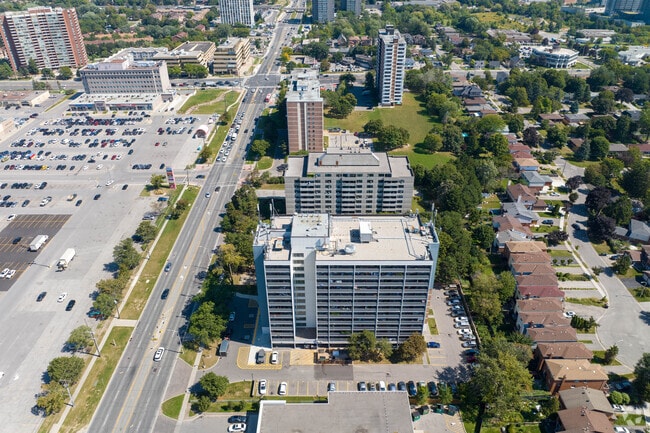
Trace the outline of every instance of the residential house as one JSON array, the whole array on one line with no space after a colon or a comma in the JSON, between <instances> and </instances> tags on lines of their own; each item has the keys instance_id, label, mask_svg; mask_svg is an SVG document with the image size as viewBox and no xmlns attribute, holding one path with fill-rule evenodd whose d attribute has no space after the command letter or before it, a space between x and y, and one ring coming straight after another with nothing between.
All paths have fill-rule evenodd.
<instances>
[{"instance_id":1,"label":"residential house","mask_svg":"<svg viewBox=\"0 0 650 433\"><path fill-rule=\"evenodd\" d=\"M637 267L641 266L642 255L642 251L640 250L633 250L629 249L631 250L625 250L622 254L628 256L631 260L632 266L636 268Z\"/></svg>"},{"instance_id":2,"label":"residential house","mask_svg":"<svg viewBox=\"0 0 650 433\"><path fill-rule=\"evenodd\" d=\"M564 116L564 123L570 126L575 127L583 125L590 121L589 117L584 114L580 113L565 113Z\"/></svg>"},{"instance_id":3,"label":"residential house","mask_svg":"<svg viewBox=\"0 0 650 433\"><path fill-rule=\"evenodd\" d=\"M538 171L540 166L536 159L532 158L520 158L516 159L515 158L513 163L516 169L521 172L530 171Z\"/></svg>"},{"instance_id":4,"label":"residential house","mask_svg":"<svg viewBox=\"0 0 650 433\"><path fill-rule=\"evenodd\" d=\"M454 85L453 92L454 95L463 98L483 98L484 94L480 87L476 85L472 84L468 84L461 87L455 87Z\"/></svg>"},{"instance_id":5,"label":"residential house","mask_svg":"<svg viewBox=\"0 0 650 433\"><path fill-rule=\"evenodd\" d=\"M558 393L562 409L586 408L585 409L602 413L610 418L614 416L615 412L603 391L589 388L587 387L578 387L576 388L563 390Z\"/></svg>"},{"instance_id":6,"label":"residential house","mask_svg":"<svg viewBox=\"0 0 650 433\"><path fill-rule=\"evenodd\" d=\"M543 286L518 286L515 294L518 299L543 298L556 298L560 300L564 300L565 293L557 287Z\"/></svg>"},{"instance_id":7,"label":"residential house","mask_svg":"<svg viewBox=\"0 0 650 433\"><path fill-rule=\"evenodd\" d=\"M549 264L551 261L551 256L547 252L543 251L537 252L525 252L514 254L510 254L508 258L508 264L511 270L513 265L522 263L527 264Z\"/></svg>"},{"instance_id":8,"label":"residential house","mask_svg":"<svg viewBox=\"0 0 650 433\"><path fill-rule=\"evenodd\" d=\"M556 275L556 271L551 264L547 263L541 264L517 263L512 266L512 273L514 276L525 275Z\"/></svg>"},{"instance_id":9,"label":"residential house","mask_svg":"<svg viewBox=\"0 0 650 433\"><path fill-rule=\"evenodd\" d=\"M493 216L493 228L497 231L494 243L494 247L500 252L504 251L506 244L514 241L521 242L530 240L533 236L532 231L521 223L516 217L509 215Z\"/></svg>"},{"instance_id":10,"label":"residential house","mask_svg":"<svg viewBox=\"0 0 650 433\"><path fill-rule=\"evenodd\" d=\"M528 210L526 206L520 201L517 201L512 203L502 203L502 212L518 219L522 225L527 226L533 225L537 224L539 217L534 211Z\"/></svg>"},{"instance_id":11,"label":"residential house","mask_svg":"<svg viewBox=\"0 0 650 433\"><path fill-rule=\"evenodd\" d=\"M577 334L575 329L571 327L550 327L548 328L533 328L528 331L528 335L536 344L547 343L560 343L577 342Z\"/></svg>"},{"instance_id":12,"label":"residential house","mask_svg":"<svg viewBox=\"0 0 650 433\"><path fill-rule=\"evenodd\" d=\"M575 408L562 410L557 413L558 418L557 420L556 431L562 431L574 433L614 433L615 431L607 415L597 411L593 411L585 408L577 407Z\"/></svg>"},{"instance_id":13,"label":"residential house","mask_svg":"<svg viewBox=\"0 0 650 433\"><path fill-rule=\"evenodd\" d=\"M641 248L641 261L640 266L641 264L642 269L650 269L650 245L643 245Z\"/></svg>"},{"instance_id":14,"label":"residential house","mask_svg":"<svg viewBox=\"0 0 650 433\"><path fill-rule=\"evenodd\" d=\"M541 371L547 359L562 359L585 360L591 361L593 358L593 352L587 348L584 343L575 341L573 342L542 342L537 344L533 352L534 357L537 365L536 370Z\"/></svg>"},{"instance_id":15,"label":"residential house","mask_svg":"<svg viewBox=\"0 0 650 433\"><path fill-rule=\"evenodd\" d=\"M521 299L517 300L514 309L514 313L517 317L521 313L526 313L535 312L539 313L550 312L561 312L563 308L563 304L560 300L553 298L541 298L537 299Z\"/></svg>"},{"instance_id":16,"label":"residential house","mask_svg":"<svg viewBox=\"0 0 650 433\"><path fill-rule=\"evenodd\" d=\"M644 143L642 144L630 144L630 147L634 147L638 148L642 155L645 156L650 156L650 143Z\"/></svg>"},{"instance_id":17,"label":"residential house","mask_svg":"<svg viewBox=\"0 0 650 433\"><path fill-rule=\"evenodd\" d=\"M546 175L542 175L535 171L523 171L521 174L521 178L524 184L528 186L532 191L536 192L540 192L549 188L551 188L553 183L551 178Z\"/></svg>"},{"instance_id":18,"label":"residential house","mask_svg":"<svg viewBox=\"0 0 650 433\"><path fill-rule=\"evenodd\" d=\"M625 144L619 143L610 143L609 149L609 153L614 156L620 156L625 154L628 152L628 148Z\"/></svg>"},{"instance_id":19,"label":"residential house","mask_svg":"<svg viewBox=\"0 0 650 433\"><path fill-rule=\"evenodd\" d=\"M599 364L593 364L587 360L557 359L546 359L543 371L543 375L547 390L553 395L560 391L578 387L586 387L598 390L607 390L608 375ZM554 330L563 330L567 328L547 328Z\"/></svg>"},{"instance_id":20,"label":"residential house","mask_svg":"<svg viewBox=\"0 0 650 433\"><path fill-rule=\"evenodd\" d=\"M650 225L645 222L633 219L630 219L629 230L626 236L632 241L638 241L644 243L648 243L650 239Z\"/></svg>"},{"instance_id":21,"label":"residential house","mask_svg":"<svg viewBox=\"0 0 650 433\"><path fill-rule=\"evenodd\" d=\"M517 316L515 326L520 333L525 334L532 328L566 327L570 326L570 320L564 316L561 311L557 311L553 312L520 312Z\"/></svg>"},{"instance_id":22,"label":"residential house","mask_svg":"<svg viewBox=\"0 0 650 433\"><path fill-rule=\"evenodd\" d=\"M548 121L551 126L555 124L562 123L565 121L564 115L557 113L542 113L538 115L539 122Z\"/></svg>"},{"instance_id":23,"label":"residential house","mask_svg":"<svg viewBox=\"0 0 650 433\"><path fill-rule=\"evenodd\" d=\"M534 192L526 185L520 184L512 184L507 187L507 196L514 202L521 202L527 209L532 210L541 211L547 209L547 204L536 196Z\"/></svg>"},{"instance_id":24,"label":"residential house","mask_svg":"<svg viewBox=\"0 0 650 433\"><path fill-rule=\"evenodd\" d=\"M568 147L574 152L581 147L584 142L584 139L580 138L569 138L568 143Z\"/></svg>"},{"instance_id":25,"label":"residential house","mask_svg":"<svg viewBox=\"0 0 650 433\"><path fill-rule=\"evenodd\" d=\"M511 254L532 253L544 252L548 249L545 243L540 241L530 241L528 242L511 242L507 243L505 247L506 257L510 257Z\"/></svg>"}]
</instances>

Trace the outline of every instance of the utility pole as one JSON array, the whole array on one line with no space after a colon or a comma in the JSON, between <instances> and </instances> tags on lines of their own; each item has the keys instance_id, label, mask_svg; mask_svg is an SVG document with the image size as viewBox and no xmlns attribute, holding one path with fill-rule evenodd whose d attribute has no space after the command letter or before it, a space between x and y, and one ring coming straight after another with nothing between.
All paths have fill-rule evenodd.
<instances>
[{"instance_id":1,"label":"utility pole","mask_svg":"<svg viewBox=\"0 0 650 433\"><path fill-rule=\"evenodd\" d=\"M69 387L67 382L66 380L63 384L67 392L69 397L70 403L69 403L71 407L73 407L75 406L73 398L70 392Z\"/></svg>"}]
</instances>

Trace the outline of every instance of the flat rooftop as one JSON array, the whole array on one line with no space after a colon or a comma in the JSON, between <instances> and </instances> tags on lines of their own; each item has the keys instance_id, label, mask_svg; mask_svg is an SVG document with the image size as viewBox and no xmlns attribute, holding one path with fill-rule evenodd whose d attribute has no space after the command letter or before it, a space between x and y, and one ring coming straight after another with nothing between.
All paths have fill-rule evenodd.
<instances>
[{"instance_id":1,"label":"flat rooftop","mask_svg":"<svg viewBox=\"0 0 650 433\"><path fill-rule=\"evenodd\" d=\"M429 245L438 243L437 234L428 226L421 222L418 215L405 216L331 216L327 214L297 214L293 216L283 216L274 218L272 227L259 226L255 240L255 245L267 245L266 261L281 261L288 260L292 248L308 248L317 250L316 261L392 261L421 261L430 260Z\"/></svg>"},{"instance_id":2,"label":"flat rooftop","mask_svg":"<svg viewBox=\"0 0 650 433\"><path fill-rule=\"evenodd\" d=\"M317 102L322 101L320 94L320 82L317 73L310 71L301 71L292 75L290 85L286 97L288 102Z\"/></svg>"},{"instance_id":3,"label":"flat rooftop","mask_svg":"<svg viewBox=\"0 0 650 433\"><path fill-rule=\"evenodd\" d=\"M306 157L289 157L285 176L292 177L302 177L308 174L329 173L382 173L389 174L393 177L408 177L412 176L408 158L404 156L390 156L386 153L380 152L375 153L366 147L362 148L357 145L349 147L328 147L324 153L311 153Z\"/></svg>"},{"instance_id":4,"label":"flat rooftop","mask_svg":"<svg viewBox=\"0 0 650 433\"><path fill-rule=\"evenodd\" d=\"M331 392L328 396L328 403L287 404L283 401L262 400L257 433L286 433L290 432L313 433L412 433L414 428L411 420L409 402L406 392Z\"/></svg>"}]
</instances>

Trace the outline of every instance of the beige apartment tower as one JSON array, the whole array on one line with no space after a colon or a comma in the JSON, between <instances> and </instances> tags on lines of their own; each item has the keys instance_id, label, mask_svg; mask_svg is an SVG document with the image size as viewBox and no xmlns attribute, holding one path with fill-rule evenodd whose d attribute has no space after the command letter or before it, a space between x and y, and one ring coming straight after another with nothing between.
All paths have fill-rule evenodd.
<instances>
[{"instance_id":1,"label":"beige apartment tower","mask_svg":"<svg viewBox=\"0 0 650 433\"><path fill-rule=\"evenodd\" d=\"M58 69L63 66L76 68L88 64L88 59L76 12L73 8L69 9L45 7L30 8L25 12L6 12L0 19L0 30L10 63L14 71L29 64L30 59L34 60L39 69L45 68Z\"/></svg>"},{"instance_id":2,"label":"beige apartment tower","mask_svg":"<svg viewBox=\"0 0 650 433\"><path fill-rule=\"evenodd\" d=\"M226 74L241 75L245 72L245 68L250 56L250 43L248 38L230 38L216 47L213 63L213 74Z\"/></svg>"},{"instance_id":3,"label":"beige apartment tower","mask_svg":"<svg viewBox=\"0 0 650 433\"><path fill-rule=\"evenodd\" d=\"M305 150L309 152L323 152L323 100L320 94L320 85L316 71L302 71L292 77L290 87L286 95L289 153Z\"/></svg>"}]
</instances>

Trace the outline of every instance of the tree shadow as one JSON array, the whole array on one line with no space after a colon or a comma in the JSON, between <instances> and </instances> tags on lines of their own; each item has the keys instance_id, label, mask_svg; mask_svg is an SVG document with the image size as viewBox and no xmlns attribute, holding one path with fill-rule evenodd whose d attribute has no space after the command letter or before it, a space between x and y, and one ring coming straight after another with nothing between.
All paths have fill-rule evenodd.
<instances>
[{"instance_id":1,"label":"tree shadow","mask_svg":"<svg viewBox=\"0 0 650 433\"><path fill-rule=\"evenodd\" d=\"M112 273L115 273L119 271L119 267L117 263L113 262L109 262L111 263L104 264L104 271Z\"/></svg>"},{"instance_id":2,"label":"tree shadow","mask_svg":"<svg viewBox=\"0 0 650 433\"><path fill-rule=\"evenodd\" d=\"M650 312L648 311L641 311L639 315L639 316L644 323L648 325L650 325Z\"/></svg>"}]
</instances>

